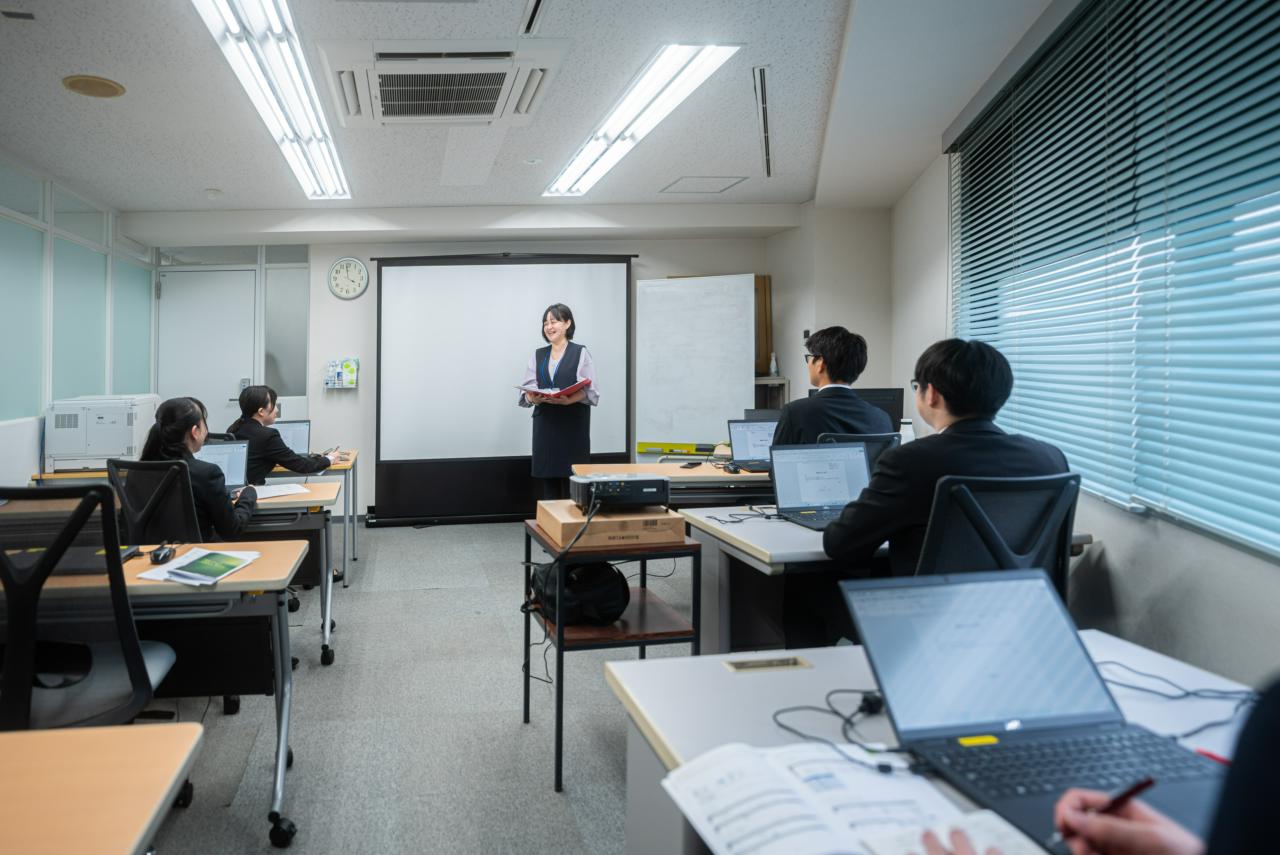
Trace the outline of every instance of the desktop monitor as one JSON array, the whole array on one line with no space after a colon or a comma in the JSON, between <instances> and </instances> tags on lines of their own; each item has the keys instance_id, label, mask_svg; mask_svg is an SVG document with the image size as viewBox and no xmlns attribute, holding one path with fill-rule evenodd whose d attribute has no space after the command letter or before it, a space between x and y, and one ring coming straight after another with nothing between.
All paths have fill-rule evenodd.
<instances>
[{"instance_id":1,"label":"desktop monitor","mask_svg":"<svg viewBox=\"0 0 1280 855\"><path fill-rule=\"evenodd\" d=\"M310 451L310 420L297 420L281 421L277 420L273 426L280 434L282 439L289 448L299 455L307 455Z\"/></svg>"},{"instance_id":2,"label":"desktop monitor","mask_svg":"<svg viewBox=\"0 0 1280 855\"><path fill-rule=\"evenodd\" d=\"M854 392L867 402L885 411L890 417L892 429L896 431L901 424L904 412L904 393L902 388L855 388Z\"/></svg>"},{"instance_id":3,"label":"desktop monitor","mask_svg":"<svg viewBox=\"0 0 1280 855\"><path fill-rule=\"evenodd\" d=\"M753 421L779 421L781 414L781 409L767 409L749 408L744 410L744 420Z\"/></svg>"}]
</instances>

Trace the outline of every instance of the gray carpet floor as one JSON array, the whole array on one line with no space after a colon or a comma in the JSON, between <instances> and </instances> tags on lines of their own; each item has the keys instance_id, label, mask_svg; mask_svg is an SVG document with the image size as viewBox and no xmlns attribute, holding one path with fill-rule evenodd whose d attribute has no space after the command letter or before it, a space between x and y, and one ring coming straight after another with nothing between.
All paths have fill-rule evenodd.
<instances>
[{"instance_id":1,"label":"gray carpet floor","mask_svg":"<svg viewBox=\"0 0 1280 855\"><path fill-rule=\"evenodd\" d=\"M614 853L624 848L626 714L604 681L603 662L637 655L634 649L574 652L565 656L565 752L563 793L553 792L553 688L533 682L530 725L521 724L522 526L512 523L411 528L360 529L360 559L351 565L349 589L335 585L334 605L336 662L320 665L320 591L301 591L302 608L291 616L291 644L301 661L295 673L291 739L296 761L286 777L285 815L299 827L291 849L307 853L482 852ZM267 819L275 738L273 698L245 696L239 714L223 716L220 698L155 702L155 709L177 709L181 720L203 721L206 733L191 776L196 796L190 808L169 810L155 841L158 854L271 852ZM650 562L650 588L687 615L690 601L689 561ZM687 644L651 648L650 656L689 655ZM544 677L541 649L533 648L533 674ZM334 525L335 550L341 546L341 526ZM554 649L545 657L554 679Z\"/></svg>"}]
</instances>

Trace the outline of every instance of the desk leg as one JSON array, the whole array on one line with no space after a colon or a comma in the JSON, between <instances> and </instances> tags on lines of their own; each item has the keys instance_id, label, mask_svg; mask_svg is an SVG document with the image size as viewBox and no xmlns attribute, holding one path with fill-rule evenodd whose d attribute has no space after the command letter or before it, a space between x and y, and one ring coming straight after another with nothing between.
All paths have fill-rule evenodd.
<instances>
[{"instance_id":1,"label":"desk leg","mask_svg":"<svg viewBox=\"0 0 1280 855\"><path fill-rule=\"evenodd\" d=\"M359 505L358 494L358 479L357 475L358 459L353 462L349 471L351 474L352 496L352 526L351 557L352 561L358 560L357 546L358 512Z\"/></svg>"},{"instance_id":2,"label":"desk leg","mask_svg":"<svg viewBox=\"0 0 1280 855\"><path fill-rule=\"evenodd\" d=\"M530 719L530 646L531 615L526 607L531 597L531 535L526 530L524 541L524 587L526 608L524 610L523 698L523 722L527 724Z\"/></svg>"},{"instance_id":3,"label":"desk leg","mask_svg":"<svg viewBox=\"0 0 1280 855\"><path fill-rule=\"evenodd\" d=\"M352 515L353 503L350 487L352 469L348 469L343 472L343 481L342 490L344 501L344 539L342 555L342 582L344 588L349 587L348 564L348 553L353 550L354 524Z\"/></svg>"},{"instance_id":4,"label":"desk leg","mask_svg":"<svg viewBox=\"0 0 1280 855\"><path fill-rule=\"evenodd\" d=\"M647 588L647 559L640 559L639 586L642 590ZM638 654L638 658L642 660L646 658L646 645L641 642L638 646L639 650Z\"/></svg>"},{"instance_id":5,"label":"desk leg","mask_svg":"<svg viewBox=\"0 0 1280 855\"><path fill-rule=\"evenodd\" d=\"M331 514L325 510L324 544L321 587L322 607L322 644L321 663L326 666L332 664L335 654L330 645L330 637L333 626L332 614L333 576L331 564Z\"/></svg>"},{"instance_id":6,"label":"desk leg","mask_svg":"<svg viewBox=\"0 0 1280 855\"><path fill-rule=\"evenodd\" d=\"M564 586L566 567L562 561L557 561L555 569L556 577L556 627L555 720L554 732L555 754L555 792L562 792L563 738L564 644L564 627L561 608L565 598Z\"/></svg>"},{"instance_id":7,"label":"desk leg","mask_svg":"<svg viewBox=\"0 0 1280 855\"><path fill-rule=\"evenodd\" d=\"M730 651L730 582L731 576L730 557L720 549L719 540L697 529L693 529L692 536L701 546L699 562L701 581L701 596L697 599L701 613L701 624L700 647L703 653L726 653Z\"/></svg>"},{"instance_id":8,"label":"desk leg","mask_svg":"<svg viewBox=\"0 0 1280 855\"><path fill-rule=\"evenodd\" d=\"M701 549L692 555L691 594L692 600L691 604L694 639L691 648L692 655L700 655L701 638Z\"/></svg>"},{"instance_id":9,"label":"desk leg","mask_svg":"<svg viewBox=\"0 0 1280 855\"><path fill-rule=\"evenodd\" d=\"M708 850L662 787L661 782L667 771L633 720L627 716L625 845L626 855L648 855L655 852L700 855Z\"/></svg>"},{"instance_id":10,"label":"desk leg","mask_svg":"<svg viewBox=\"0 0 1280 855\"><path fill-rule=\"evenodd\" d=\"M275 690L277 733L277 743L271 807L268 818L272 824L270 835L271 841L278 846L286 846L296 832L296 826L282 815L285 773L290 761L289 736L292 684L291 656L286 591L280 591L275 594L277 602L273 628L275 655Z\"/></svg>"}]
</instances>

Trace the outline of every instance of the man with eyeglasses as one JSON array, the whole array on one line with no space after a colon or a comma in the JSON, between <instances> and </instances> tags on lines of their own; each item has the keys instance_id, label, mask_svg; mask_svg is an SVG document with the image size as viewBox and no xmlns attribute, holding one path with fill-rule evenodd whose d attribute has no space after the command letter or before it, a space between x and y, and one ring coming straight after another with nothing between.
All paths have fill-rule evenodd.
<instances>
[{"instance_id":1,"label":"man with eyeglasses","mask_svg":"<svg viewBox=\"0 0 1280 855\"><path fill-rule=\"evenodd\" d=\"M807 352L805 356L810 382L818 391L810 397L794 400L783 407L773 438L773 445L816 444L818 436L825 433L868 434L888 433L897 430L883 410L862 400L851 387L867 366L867 345L864 338L838 325L814 332L806 341Z\"/></svg>"},{"instance_id":2,"label":"man with eyeglasses","mask_svg":"<svg viewBox=\"0 0 1280 855\"><path fill-rule=\"evenodd\" d=\"M934 343L918 359L912 384L917 412L935 433L880 454L868 487L824 530L824 551L842 565L837 576L860 577L888 572L895 576L915 574L938 479L948 475L1006 477L1024 477L1057 474L1069 471L1066 458L1058 448L1027 436L1005 433L993 420L1012 392L1013 376L1009 362L999 351L984 342L950 339ZM811 588L805 603L794 606L808 611L809 623L793 634L794 618L788 622L787 646L831 644L841 636L852 637L852 627L834 580L827 579L819 591ZM873 553L887 540L890 548L890 568L872 567Z\"/></svg>"}]
</instances>

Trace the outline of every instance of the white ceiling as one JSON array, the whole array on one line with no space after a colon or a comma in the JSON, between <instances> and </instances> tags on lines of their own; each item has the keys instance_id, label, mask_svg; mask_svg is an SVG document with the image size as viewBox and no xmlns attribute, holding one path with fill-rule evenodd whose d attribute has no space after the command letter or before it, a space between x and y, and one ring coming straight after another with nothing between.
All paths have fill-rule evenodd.
<instances>
[{"instance_id":1,"label":"white ceiling","mask_svg":"<svg viewBox=\"0 0 1280 855\"><path fill-rule=\"evenodd\" d=\"M0 149L103 204L122 211L174 211L410 208L440 206L702 203L800 203L816 197L821 205L879 205L893 202L939 152L939 136L1049 0L857 0L847 34L848 0L547 0L537 37L569 40L562 67L530 126L506 128L486 184L450 187L440 180L447 155L455 169L461 144L482 147L485 132L410 125L348 130L330 119L353 196L349 202L308 202L197 14L187 0L0 0L0 8L35 12L35 22L0 19ZM545 200L541 192L660 45L673 42L742 44L741 50L583 199ZM323 68L314 42L331 39L513 39L526 0L397 3L342 0L290 0L314 74ZM751 77L755 65L768 65L775 177L763 178ZM128 93L119 99L99 100L71 94L59 82L73 72L100 75L123 83ZM719 195L662 193L663 188L686 176L746 177Z\"/></svg>"}]
</instances>

